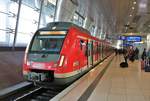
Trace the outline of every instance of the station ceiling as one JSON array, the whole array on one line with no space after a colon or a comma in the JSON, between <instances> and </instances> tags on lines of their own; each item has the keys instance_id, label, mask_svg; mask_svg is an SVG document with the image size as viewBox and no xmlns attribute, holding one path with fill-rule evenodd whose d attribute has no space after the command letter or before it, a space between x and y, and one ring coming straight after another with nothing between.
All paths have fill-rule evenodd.
<instances>
[{"instance_id":1,"label":"station ceiling","mask_svg":"<svg viewBox=\"0 0 150 101\"><path fill-rule=\"evenodd\" d=\"M114 16L116 19L116 31L119 32L139 32L137 33L141 32L148 33L150 32L150 0L103 0L104 3L103 4L105 7L106 11L109 10L107 13L111 14L110 17L111 15Z\"/></svg>"},{"instance_id":2,"label":"station ceiling","mask_svg":"<svg viewBox=\"0 0 150 101\"><path fill-rule=\"evenodd\" d=\"M88 6L88 15L94 18L93 15L96 15L100 17L100 15L103 11L103 13L107 20L109 24L113 26L114 30L114 32L118 33L131 32L142 32L146 33L150 32L150 0L78 0L79 3L84 3L84 6ZM94 14L95 13L97 14Z\"/></svg>"}]
</instances>

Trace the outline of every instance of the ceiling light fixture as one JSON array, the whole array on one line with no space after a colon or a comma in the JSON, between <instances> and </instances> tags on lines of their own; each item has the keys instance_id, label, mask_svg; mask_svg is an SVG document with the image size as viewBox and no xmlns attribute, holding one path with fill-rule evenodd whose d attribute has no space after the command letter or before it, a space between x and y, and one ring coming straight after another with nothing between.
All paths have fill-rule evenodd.
<instances>
[{"instance_id":1,"label":"ceiling light fixture","mask_svg":"<svg viewBox=\"0 0 150 101\"><path fill-rule=\"evenodd\" d=\"M131 13L129 16L132 17Z\"/></svg>"},{"instance_id":2,"label":"ceiling light fixture","mask_svg":"<svg viewBox=\"0 0 150 101\"><path fill-rule=\"evenodd\" d=\"M134 6L137 2L135 1L133 2Z\"/></svg>"},{"instance_id":3,"label":"ceiling light fixture","mask_svg":"<svg viewBox=\"0 0 150 101\"><path fill-rule=\"evenodd\" d=\"M133 11L135 8L136 7L132 7Z\"/></svg>"},{"instance_id":4,"label":"ceiling light fixture","mask_svg":"<svg viewBox=\"0 0 150 101\"><path fill-rule=\"evenodd\" d=\"M141 8L146 8L147 6L147 4L145 3L140 3L139 6Z\"/></svg>"}]
</instances>

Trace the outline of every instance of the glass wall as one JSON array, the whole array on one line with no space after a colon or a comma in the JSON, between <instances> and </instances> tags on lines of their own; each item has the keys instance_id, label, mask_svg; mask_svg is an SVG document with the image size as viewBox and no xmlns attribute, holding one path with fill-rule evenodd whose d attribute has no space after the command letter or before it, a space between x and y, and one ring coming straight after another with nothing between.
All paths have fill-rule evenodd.
<instances>
[{"instance_id":1,"label":"glass wall","mask_svg":"<svg viewBox=\"0 0 150 101\"><path fill-rule=\"evenodd\" d=\"M48 22L51 22L54 21L55 9L56 8L56 0L51 0L51 2L46 2L46 3L44 2L42 7L42 11L41 11L40 26L39 26L40 28L47 25L46 25ZM50 1L50 0L49 0Z\"/></svg>"},{"instance_id":2,"label":"glass wall","mask_svg":"<svg viewBox=\"0 0 150 101\"><path fill-rule=\"evenodd\" d=\"M18 27L17 35L16 40L15 46L26 46L30 41L35 31L40 27L41 27L45 26L48 22L52 22L53 21L56 7L56 0L22 0L20 11L19 14L20 12ZM0 46L11 46L13 45L16 23L17 16L18 12L18 4L19 0L0 0Z\"/></svg>"},{"instance_id":3,"label":"glass wall","mask_svg":"<svg viewBox=\"0 0 150 101\"><path fill-rule=\"evenodd\" d=\"M15 28L16 24L16 20L18 8L18 3L11 0L0 0L0 46L11 46L13 43Z\"/></svg>"},{"instance_id":4,"label":"glass wall","mask_svg":"<svg viewBox=\"0 0 150 101\"><path fill-rule=\"evenodd\" d=\"M89 30L94 37L95 35L95 26L93 24L90 28L90 30Z\"/></svg>"},{"instance_id":5,"label":"glass wall","mask_svg":"<svg viewBox=\"0 0 150 101\"><path fill-rule=\"evenodd\" d=\"M86 19L77 12L75 12L72 20L74 21L72 22L80 26L83 26L84 22L84 19Z\"/></svg>"},{"instance_id":6,"label":"glass wall","mask_svg":"<svg viewBox=\"0 0 150 101\"><path fill-rule=\"evenodd\" d=\"M41 4L40 0L22 0L22 3L20 13L18 28L17 38L16 42L16 46L26 46L27 43L31 40L32 36L37 29L38 27L38 21L39 17L40 5Z\"/></svg>"}]
</instances>

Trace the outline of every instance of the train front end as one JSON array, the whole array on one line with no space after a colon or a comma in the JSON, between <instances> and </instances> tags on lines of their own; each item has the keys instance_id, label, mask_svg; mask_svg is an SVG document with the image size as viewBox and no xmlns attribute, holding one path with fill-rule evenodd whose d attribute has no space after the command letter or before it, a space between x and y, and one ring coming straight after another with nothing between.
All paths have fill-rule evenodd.
<instances>
[{"instance_id":1,"label":"train front end","mask_svg":"<svg viewBox=\"0 0 150 101\"><path fill-rule=\"evenodd\" d=\"M59 70L59 67L62 63L63 56L60 54L62 49L64 40L67 32L65 31L55 31L51 30L51 31L44 30L40 30L36 32L29 46L26 50L24 59L23 70L23 75L26 80L31 81L38 82L49 81L53 81L54 79L54 72Z\"/></svg>"}]
</instances>

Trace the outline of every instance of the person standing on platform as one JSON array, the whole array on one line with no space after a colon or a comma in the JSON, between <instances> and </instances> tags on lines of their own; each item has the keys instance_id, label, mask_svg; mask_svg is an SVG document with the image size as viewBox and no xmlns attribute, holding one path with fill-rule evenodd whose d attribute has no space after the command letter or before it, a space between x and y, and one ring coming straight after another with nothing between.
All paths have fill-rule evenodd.
<instances>
[{"instance_id":1,"label":"person standing on platform","mask_svg":"<svg viewBox=\"0 0 150 101\"><path fill-rule=\"evenodd\" d=\"M134 62L135 58L135 52L133 47L134 46L130 47L129 54L129 60L133 62Z\"/></svg>"},{"instance_id":2,"label":"person standing on platform","mask_svg":"<svg viewBox=\"0 0 150 101\"><path fill-rule=\"evenodd\" d=\"M137 59L138 61L139 50L136 46L135 53L135 59Z\"/></svg>"},{"instance_id":3,"label":"person standing on platform","mask_svg":"<svg viewBox=\"0 0 150 101\"><path fill-rule=\"evenodd\" d=\"M141 58L142 59L141 62L141 69L144 69L145 67L146 54L146 48L144 48Z\"/></svg>"},{"instance_id":4,"label":"person standing on platform","mask_svg":"<svg viewBox=\"0 0 150 101\"><path fill-rule=\"evenodd\" d=\"M141 58L143 61L146 59L146 48L144 48Z\"/></svg>"},{"instance_id":5,"label":"person standing on platform","mask_svg":"<svg viewBox=\"0 0 150 101\"><path fill-rule=\"evenodd\" d=\"M115 49L115 55L119 54L118 53L118 49L116 47Z\"/></svg>"},{"instance_id":6,"label":"person standing on platform","mask_svg":"<svg viewBox=\"0 0 150 101\"><path fill-rule=\"evenodd\" d=\"M147 57L150 65L150 47L149 50L147 52Z\"/></svg>"}]
</instances>

